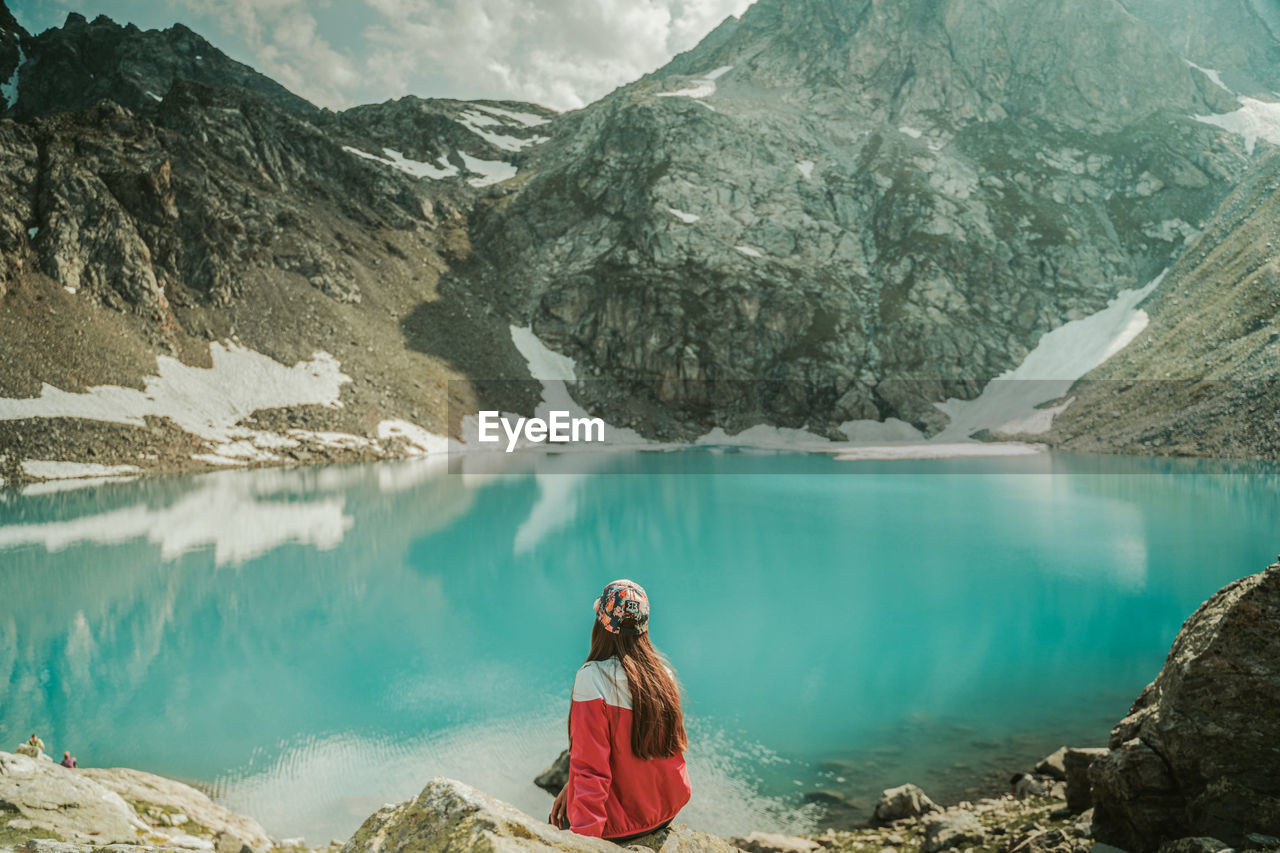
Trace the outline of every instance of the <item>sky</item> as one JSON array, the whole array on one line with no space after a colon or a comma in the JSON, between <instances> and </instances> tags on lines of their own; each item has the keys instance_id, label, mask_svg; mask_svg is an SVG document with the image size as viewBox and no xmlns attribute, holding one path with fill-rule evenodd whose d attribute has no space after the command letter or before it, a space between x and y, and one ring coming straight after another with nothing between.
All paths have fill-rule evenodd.
<instances>
[{"instance_id":1,"label":"sky","mask_svg":"<svg viewBox=\"0 0 1280 853\"><path fill-rule=\"evenodd\" d=\"M664 64L672 56L691 47L729 15L740 15L753 0L6 0L18 20L30 33L61 25L68 11L78 11L91 20L99 14L146 28L165 28L175 22L185 23L231 57L248 64L316 104L336 109L413 94L425 97L489 98L531 101L557 109L577 108Z\"/></svg>"}]
</instances>

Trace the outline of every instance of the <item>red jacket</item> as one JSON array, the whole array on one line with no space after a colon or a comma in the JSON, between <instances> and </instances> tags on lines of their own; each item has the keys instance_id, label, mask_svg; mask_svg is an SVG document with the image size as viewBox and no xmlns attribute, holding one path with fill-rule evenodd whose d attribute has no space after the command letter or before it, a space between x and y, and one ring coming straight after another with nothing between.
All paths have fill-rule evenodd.
<instances>
[{"instance_id":1,"label":"red jacket","mask_svg":"<svg viewBox=\"0 0 1280 853\"><path fill-rule=\"evenodd\" d=\"M566 807L571 830L581 835L612 838L642 833L671 820L690 799L691 789L683 754L661 759L641 760L631 752L631 699L625 672L616 659L586 662L579 670L574 685L570 718L570 771Z\"/></svg>"}]
</instances>

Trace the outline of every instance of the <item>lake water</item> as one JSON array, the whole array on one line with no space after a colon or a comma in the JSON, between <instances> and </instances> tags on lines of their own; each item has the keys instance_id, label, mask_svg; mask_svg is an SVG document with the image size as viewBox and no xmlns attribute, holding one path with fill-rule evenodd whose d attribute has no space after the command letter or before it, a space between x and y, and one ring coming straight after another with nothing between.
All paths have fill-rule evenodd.
<instances>
[{"instance_id":1,"label":"lake water","mask_svg":"<svg viewBox=\"0 0 1280 853\"><path fill-rule=\"evenodd\" d=\"M1183 619L1222 584L1269 565L1279 547L1280 475L1274 467L1050 455L1006 459L850 464L823 457L693 452L602 457L585 466L549 456L521 475L448 475L420 462L160 479L0 498L0 740L10 750L36 729L52 750L72 749L85 765L128 765L208 784L224 803L256 816L278 837L344 838L373 808L416 792L435 773L461 778L542 816L551 802L530 780L563 747L569 687L587 648L592 600L606 581L624 575L645 584L653 603L652 637L670 657L686 688L695 797L684 819L715 832L804 828L806 816L794 809L804 791L831 788L868 805L881 788L912 779L941 800L981 790L1065 742L1095 746L1157 670Z\"/></svg>"}]
</instances>

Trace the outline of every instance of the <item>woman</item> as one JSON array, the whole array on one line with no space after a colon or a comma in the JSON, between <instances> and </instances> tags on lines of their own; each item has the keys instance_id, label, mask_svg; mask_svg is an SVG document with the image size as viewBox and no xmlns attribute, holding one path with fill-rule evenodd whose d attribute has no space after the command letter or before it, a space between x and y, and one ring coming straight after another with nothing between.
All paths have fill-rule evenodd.
<instances>
[{"instance_id":1,"label":"woman","mask_svg":"<svg viewBox=\"0 0 1280 853\"><path fill-rule=\"evenodd\" d=\"M553 804L549 822L582 835L599 837L622 843L665 827L688 801L691 791L683 754L687 746L678 687L673 674L648 638L649 602L643 588L627 579L609 583L596 603L590 652L574 683L570 716L570 779Z\"/></svg>"}]
</instances>

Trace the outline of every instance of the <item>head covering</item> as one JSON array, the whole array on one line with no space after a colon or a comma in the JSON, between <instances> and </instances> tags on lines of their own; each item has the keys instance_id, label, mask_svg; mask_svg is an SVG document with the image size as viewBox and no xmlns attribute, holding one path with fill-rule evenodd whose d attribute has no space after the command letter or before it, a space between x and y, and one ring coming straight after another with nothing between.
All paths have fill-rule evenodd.
<instances>
[{"instance_id":1,"label":"head covering","mask_svg":"<svg viewBox=\"0 0 1280 853\"><path fill-rule=\"evenodd\" d=\"M597 619L604 628L612 633L619 634L638 635L646 632L649 615L649 603L647 595L641 586L630 580L620 579L609 583L594 604Z\"/></svg>"}]
</instances>

